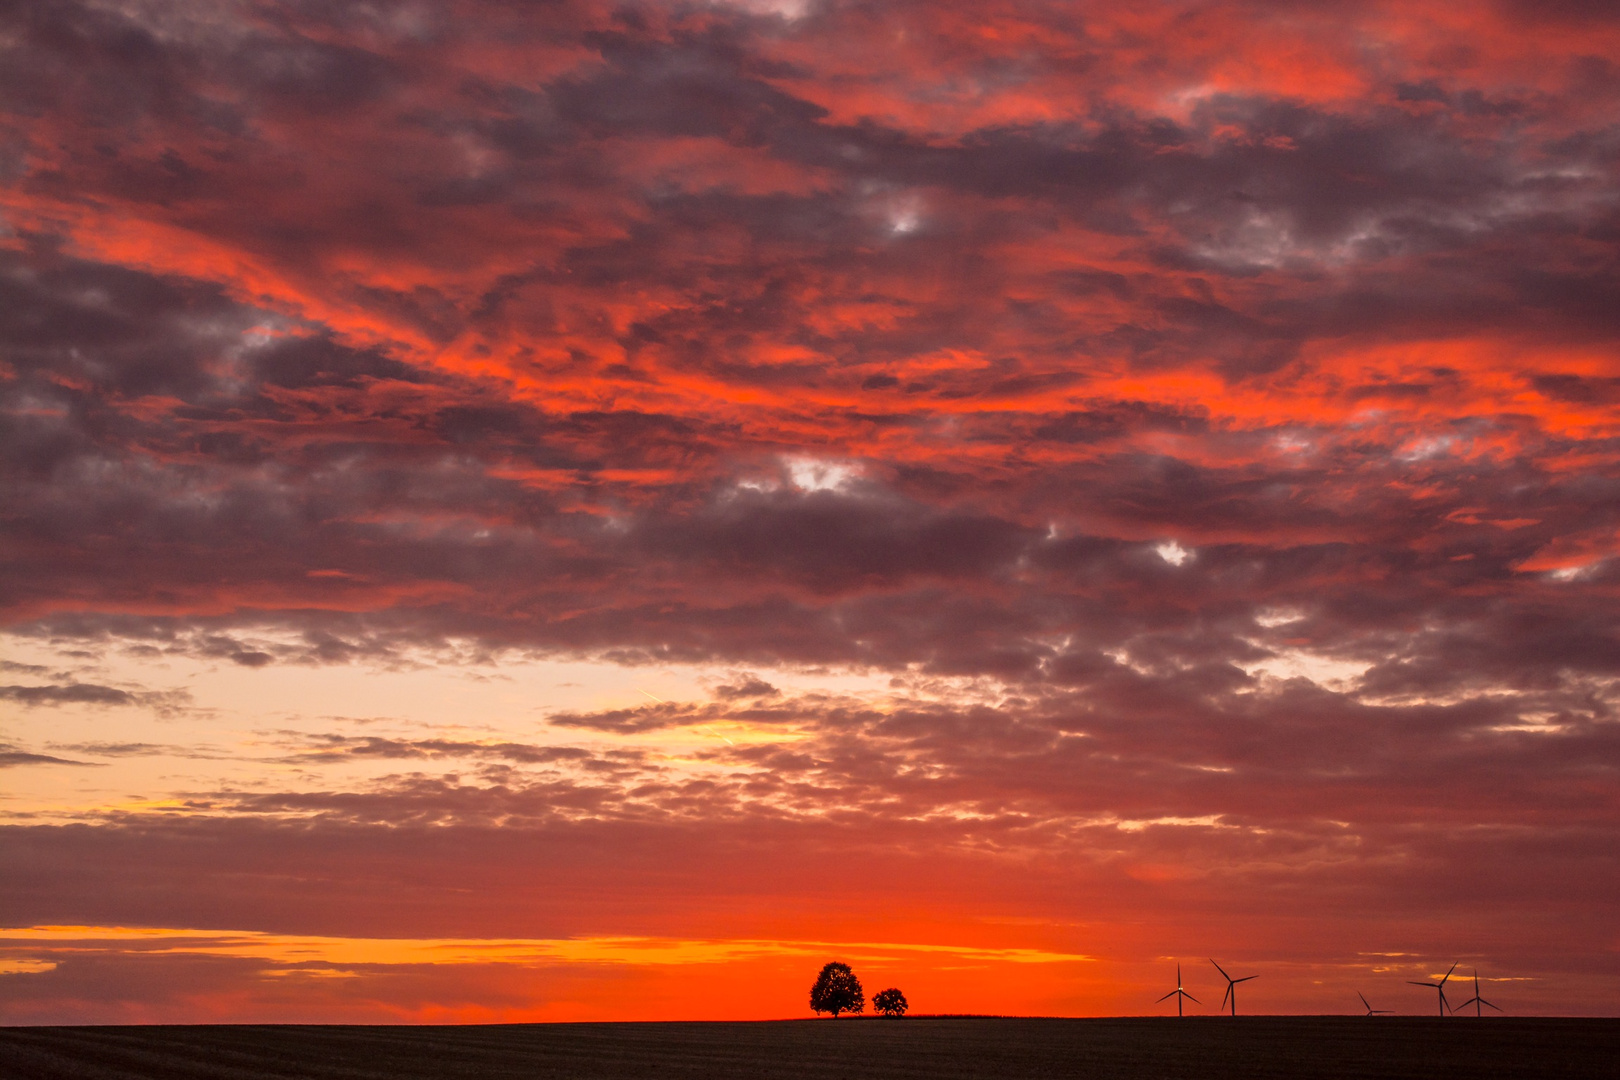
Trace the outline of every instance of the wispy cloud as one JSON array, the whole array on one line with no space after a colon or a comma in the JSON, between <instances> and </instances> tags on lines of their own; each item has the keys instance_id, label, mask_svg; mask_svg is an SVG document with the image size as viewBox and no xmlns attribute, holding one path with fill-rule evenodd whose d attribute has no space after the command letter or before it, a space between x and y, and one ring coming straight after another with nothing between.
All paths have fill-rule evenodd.
<instances>
[{"instance_id":1,"label":"wispy cloud","mask_svg":"<svg viewBox=\"0 0 1620 1080\"><path fill-rule=\"evenodd\" d=\"M447 911L525 911L545 889L584 888L556 940L902 940L839 920L813 877L860 865L865 897L962 931L1028 910L1101 927L1215 925L1280 963L1307 964L1311 934L1428 958L1467 947L1544 972L1616 977L1587 947L1612 920L1620 671L1620 330L1618 17L1598 4L1342 3L1281 14L1239 1L1134 6L564 2L535 11L477 0L434 6L122 4L66 0L0 13L0 505L4 528L0 866L5 907L43 925L80 911L140 926L228 911L238 926L317 926L333 895L415 942L461 933ZM137 978L117 1007L77 988L33 1019L136 1018ZM219 1001L264 959L220 952L184 962ZM757 930L674 927L675 912L718 911ZM1092 955L1097 949L1010 934L992 947ZM460 984L468 1002L522 997L500 981ZM68 963L15 982L80 987ZM335 996L354 965L334 951L322 966ZM1302 911L1315 921L1287 946L1276 924ZM1555 896L1557 926L1524 916Z\"/></svg>"}]
</instances>

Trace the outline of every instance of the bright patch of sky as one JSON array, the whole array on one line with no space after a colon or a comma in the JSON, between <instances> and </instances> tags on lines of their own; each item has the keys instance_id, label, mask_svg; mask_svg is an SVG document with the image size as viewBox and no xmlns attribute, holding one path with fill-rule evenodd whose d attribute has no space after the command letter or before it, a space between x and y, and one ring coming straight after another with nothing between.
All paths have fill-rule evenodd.
<instances>
[{"instance_id":1,"label":"bright patch of sky","mask_svg":"<svg viewBox=\"0 0 1620 1080\"><path fill-rule=\"evenodd\" d=\"M1180 817L1170 816L1147 819L1122 819L1115 822L1115 827L1121 831L1132 832L1140 831L1153 826L1199 827L1208 828L1229 828L1234 826L1225 825L1218 815L1202 815L1194 817Z\"/></svg>"},{"instance_id":2,"label":"bright patch of sky","mask_svg":"<svg viewBox=\"0 0 1620 1080\"><path fill-rule=\"evenodd\" d=\"M792 458L784 460L784 466L793 485L801 490L809 492L826 490L836 491L844 488L860 475L860 470L854 465L811 458Z\"/></svg>"},{"instance_id":3,"label":"bright patch of sky","mask_svg":"<svg viewBox=\"0 0 1620 1080\"><path fill-rule=\"evenodd\" d=\"M3 639L9 684L104 686L139 694L135 704L0 702L0 743L10 750L60 759L64 764L40 763L9 769L0 796L0 820L38 814L60 819L171 808L222 792L356 789L387 776L416 772L472 776L496 755L311 757L332 739L446 740L464 744L510 743L606 750L627 747L651 753L668 767L693 772L736 767L707 760L713 750L804 738L792 723L759 723L721 715L699 723L624 734L551 724L556 714L711 704L718 688L761 678L779 690L769 703L809 695L856 700L877 708L897 698L995 702L1000 687L906 673L813 669L738 669L709 665L624 665L598 659L518 656L497 659L425 652L376 663L246 665L185 655L145 656L117 650L89 659L77 644L58 647L26 638Z\"/></svg>"},{"instance_id":4,"label":"bright patch of sky","mask_svg":"<svg viewBox=\"0 0 1620 1080\"><path fill-rule=\"evenodd\" d=\"M775 16L789 22L795 22L804 18L812 8L811 0L711 0L714 6L723 8L728 7L744 11L754 15Z\"/></svg>"},{"instance_id":5,"label":"bright patch of sky","mask_svg":"<svg viewBox=\"0 0 1620 1080\"><path fill-rule=\"evenodd\" d=\"M1195 555L1193 551L1184 547L1174 540L1170 540L1154 546L1154 551L1166 562L1175 566L1180 566Z\"/></svg>"},{"instance_id":6,"label":"bright patch of sky","mask_svg":"<svg viewBox=\"0 0 1620 1080\"><path fill-rule=\"evenodd\" d=\"M1273 609L1269 608L1261 610L1254 618L1254 622L1267 629L1299 621L1305 617L1303 613L1289 609Z\"/></svg>"},{"instance_id":7,"label":"bright patch of sky","mask_svg":"<svg viewBox=\"0 0 1620 1080\"><path fill-rule=\"evenodd\" d=\"M1360 678L1372 665L1367 661L1339 659L1302 650L1283 650L1258 661L1239 665L1250 677L1282 680L1303 678L1329 689L1342 691L1352 688L1354 681Z\"/></svg>"},{"instance_id":8,"label":"bright patch of sky","mask_svg":"<svg viewBox=\"0 0 1620 1080\"><path fill-rule=\"evenodd\" d=\"M251 930L106 926L32 926L0 931L0 949L20 947L66 947L81 953L121 943L158 946L182 953L252 959L274 964L387 965L589 962L623 964L679 965L729 963L764 956L820 957L831 951L870 961L917 954L961 960L1024 963L1083 962L1092 959L1083 954L1036 949L877 942L830 942L763 939L699 940L645 937L509 938L376 938L278 934ZM17 971L44 971L56 965L48 961L19 960Z\"/></svg>"}]
</instances>

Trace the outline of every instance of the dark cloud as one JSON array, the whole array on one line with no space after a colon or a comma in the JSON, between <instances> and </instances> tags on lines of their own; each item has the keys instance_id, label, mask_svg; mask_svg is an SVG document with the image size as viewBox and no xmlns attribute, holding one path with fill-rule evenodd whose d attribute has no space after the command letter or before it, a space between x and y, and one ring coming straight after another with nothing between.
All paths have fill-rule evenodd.
<instances>
[{"instance_id":1,"label":"dark cloud","mask_svg":"<svg viewBox=\"0 0 1620 1080\"><path fill-rule=\"evenodd\" d=\"M149 709L161 716L176 716L191 708L192 701L189 691L183 688L166 690L125 689L90 683L75 683L0 686L0 700L11 701L30 708L43 706L84 705L98 707L133 706Z\"/></svg>"},{"instance_id":2,"label":"dark cloud","mask_svg":"<svg viewBox=\"0 0 1620 1080\"><path fill-rule=\"evenodd\" d=\"M780 695L781 691L758 676L750 673L742 673L736 682L723 684L715 688L714 695L723 700L756 699L774 697Z\"/></svg>"},{"instance_id":3,"label":"dark cloud","mask_svg":"<svg viewBox=\"0 0 1620 1080\"><path fill-rule=\"evenodd\" d=\"M1500 6L1515 18L1530 22L1552 22L1591 23L1612 22L1617 18L1614 8L1598 0L1548 0L1544 3L1527 0L1499 0Z\"/></svg>"},{"instance_id":4,"label":"dark cloud","mask_svg":"<svg viewBox=\"0 0 1620 1080\"><path fill-rule=\"evenodd\" d=\"M503 742L478 742L441 739L406 739L328 735L317 737L309 748L296 751L287 761L330 763L363 758L428 760L467 757L489 758L527 765L560 762L575 762L592 758L590 751L572 747L548 746Z\"/></svg>"},{"instance_id":5,"label":"dark cloud","mask_svg":"<svg viewBox=\"0 0 1620 1080\"><path fill-rule=\"evenodd\" d=\"M0 18L0 513L7 537L0 610L8 634L75 661L202 662L251 681L289 664L371 666L567 657L625 664L701 662L727 673L705 700L551 714L581 740L664 732L699 745L686 759L439 733L278 737L283 766L369 762L400 771L361 786L182 791L157 821L120 809L78 825L12 831L4 887L25 919L312 921L361 926L362 898L399 886L389 927L443 926L466 903L504 933L502 873L538 894L579 872L577 930L592 902L648 875L688 913L777 889L811 899L840 859L983 914L1161 902L1170 879L1201 912L1394 913L1410 943L1442 901L1522 955L1536 904L1556 897L1572 929L1601 923L1613 891L1619 486L1616 480L1619 92L1602 5L1495 3L1469 15L1420 4L1408 20L1358 2L1280 16L1249 3L1072 10L820 5L793 19L727 6L466 3L424 11L286 1L240 10L13 4ZM51 664L4 663L7 703L185 709L189 700ZM791 674L804 669L893 679L890 696L796 692ZM62 751L116 759L187 751L113 736ZM66 763L7 748L6 764ZM1543 945L1572 966L1574 936Z\"/></svg>"},{"instance_id":6,"label":"dark cloud","mask_svg":"<svg viewBox=\"0 0 1620 1080\"><path fill-rule=\"evenodd\" d=\"M113 743L107 742L88 742L84 743L54 746L53 748L100 757L121 757L178 754L183 755L188 752L187 747L170 745L132 742Z\"/></svg>"},{"instance_id":7,"label":"dark cloud","mask_svg":"<svg viewBox=\"0 0 1620 1080\"><path fill-rule=\"evenodd\" d=\"M782 577L805 584L817 592L843 592L865 585L891 585L913 577L971 577L996 572L1023 546L1017 527L1004 520L964 514L933 514L906 503L820 492L760 496L741 491L714 505L707 513L645 522L647 553L707 564L725 572Z\"/></svg>"},{"instance_id":8,"label":"dark cloud","mask_svg":"<svg viewBox=\"0 0 1620 1080\"><path fill-rule=\"evenodd\" d=\"M138 701L137 694L116 688L90 684L70 684L64 685L22 686L18 685L0 686L0 699L13 701L28 705L92 704L97 705L123 705L134 704Z\"/></svg>"},{"instance_id":9,"label":"dark cloud","mask_svg":"<svg viewBox=\"0 0 1620 1080\"><path fill-rule=\"evenodd\" d=\"M78 761L24 751L0 742L0 768L8 767L43 764L50 765L90 765L94 763Z\"/></svg>"}]
</instances>

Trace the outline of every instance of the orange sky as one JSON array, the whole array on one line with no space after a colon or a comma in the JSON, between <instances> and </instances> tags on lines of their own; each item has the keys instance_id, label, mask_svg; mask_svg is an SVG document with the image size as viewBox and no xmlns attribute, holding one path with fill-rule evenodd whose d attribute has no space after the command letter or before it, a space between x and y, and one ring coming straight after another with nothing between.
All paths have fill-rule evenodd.
<instances>
[{"instance_id":1,"label":"orange sky","mask_svg":"<svg viewBox=\"0 0 1620 1080\"><path fill-rule=\"evenodd\" d=\"M1306 9L1249 2L878 4L807 0L556 4L64 3L0 15L0 620L0 1023L749 1018L799 1016L820 963L847 959L872 991L897 984L919 1012L1152 1013L1181 961L1205 1012L1220 998L1210 956L1250 974L1244 1007L1273 1013L1432 1008L1411 980L1476 969L1511 1013L1615 1014L1620 1005L1619 879L1620 493L1620 17L1596 2L1340 3Z\"/></svg>"}]
</instances>

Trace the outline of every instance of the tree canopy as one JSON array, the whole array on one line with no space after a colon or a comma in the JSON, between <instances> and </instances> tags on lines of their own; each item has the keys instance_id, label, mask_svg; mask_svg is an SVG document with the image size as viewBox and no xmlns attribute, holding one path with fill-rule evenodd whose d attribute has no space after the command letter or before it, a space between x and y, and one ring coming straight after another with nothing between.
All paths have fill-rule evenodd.
<instances>
[{"instance_id":1,"label":"tree canopy","mask_svg":"<svg viewBox=\"0 0 1620 1080\"><path fill-rule=\"evenodd\" d=\"M823 966L811 990L810 997L810 1006L817 1013L830 1013L836 1018L841 1012L860 1013L865 1010L865 998L861 984L848 964L834 961Z\"/></svg>"},{"instance_id":2,"label":"tree canopy","mask_svg":"<svg viewBox=\"0 0 1620 1080\"><path fill-rule=\"evenodd\" d=\"M887 1016L902 1016L907 1010L908 1004L904 995L898 988L889 988L879 992L873 996L872 1003L874 1010Z\"/></svg>"}]
</instances>

